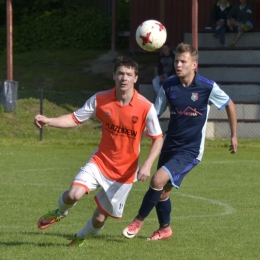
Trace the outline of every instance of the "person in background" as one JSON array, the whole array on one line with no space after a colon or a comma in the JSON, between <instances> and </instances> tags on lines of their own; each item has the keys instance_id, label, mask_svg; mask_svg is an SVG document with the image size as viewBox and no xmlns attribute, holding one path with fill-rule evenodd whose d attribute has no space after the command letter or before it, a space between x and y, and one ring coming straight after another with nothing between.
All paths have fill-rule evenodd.
<instances>
[{"instance_id":1,"label":"person in background","mask_svg":"<svg viewBox=\"0 0 260 260\"><path fill-rule=\"evenodd\" d=\"M234 41L230 43L230 47L235 47L236 44L239 40L244 32L247 32L253 29L253 7L251 3L250 3L246 0L240 0L240 1L236 3L228 14L227 19L227 25L232 32L235 28L237 30L237 34Z\"/></svg>"},{"instance_id":2,"label":"person in background","mask_svg":"<svg viewBox=\"0 0 260 260\"><path fill-rule=\"evenodd\" d=\"M166 108L168 103L170 107L170 119L163 146L159 158L156 172L151 179L149 188L143 198L143 201L137 215L132 222L122 232L125 237L130 238L135 237L140 230L145 220L155 206L159 224L159 227L147 240L159 240L168 238L172 236L172 230L170 224L171 205L170 194L173 187L179 189L184 178L202 159L204 148L206 132L206 126L210 107L213 103L219 110L226 109L228 119L230 128L230 142L229 151L234 155L237 151L237 119L235 105L228 95L213 81L202 76L196 72L198 65L198 52L195 48L188 44L181 43L177 47L175 53L175 63L176 75L164 82L158 94L155 105L158 116L162 115Z\"/></svg>"},{"instance_id":3,"label":"person in background","mask_svg":"<svg viewBox=\"0 0 260 260\"><path fill-rule=\"evenodd\" d=\"M167 43L166 43L162 46L158 62L157 72L158 74L152 81L153 87L156 94L157 95L161 86L161 84L171 76L175 74L174 61L175 56L173 52L172 52L169 44Z\"/></svg>"},{"instance_id":4,"label":"person in background","mask_svg":"<svg viewBox=\"0 0 260 260\"><path fill-rule=\"evenodd\" d=\"M77 126L92 118L96 117L102 124L102 137L98 147L84 166L80 169L73 181L69 189L63 192L58 200L58 208L41 216L38 221L38 227L42 230L48 228L55 223L62 220L67 217L69 212L83 196L98 188L101 188L94 198L97 206L92 216L87 222L86 226L74 236L69 246L82 246L85 240L99 233L103 228L107 217L121 220L126 200L135 180L144 181L149 178L152 165L159 154L163 143L162 133L156 111L152 103L142 96L133 88L138 78L138 64L131 59L126 57L119 57L114 67L113 79L115 80L115 87L106 91L102 91L97 93L87 100L83 107L72 113L53 118L49 118L43 115L36 115L34 121L35 125L39 128L46 126L60 128L68 128ZM151 140L150 150L142 165L138 167L140 151L140 144L144 131Z\"/></svg>"},{"instance_id":5,"label":"person in background","mask_svg":"<svg viewBox=\"0 0 260 260\"><path fill-rule=\"evenodd\" d=\"M219 38L219 42L221 47L224 47L225 43L225 34L228 29L229 31L229 27L227 25L227 16L230 11L232 7L230 3L226 0L220 0L213 6L212 15L212 20L215 28L215 32L213 36L213 37L217 39Z\"/></svg>"}]
</instances>

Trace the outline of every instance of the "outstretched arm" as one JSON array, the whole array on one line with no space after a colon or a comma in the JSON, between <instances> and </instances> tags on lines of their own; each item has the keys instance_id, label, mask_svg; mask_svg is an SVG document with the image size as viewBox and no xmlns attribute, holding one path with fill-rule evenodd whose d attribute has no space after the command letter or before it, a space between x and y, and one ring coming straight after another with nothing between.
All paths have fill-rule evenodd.
<instances>
[{"instance_id":1,"label":"outstretched arm","mask_svg":"<svg viewBox=\"0 0 260 260\"><path fill-rule=\"evenodd\" d=\"M232 100L230 100L230 101L226 107L226 110L230 126L231 134L231 144L229 150L230 150L232 154L236 153L238 147L237 138L237 119L235 106Z\"/></svg>"},{"instance_id":2,"label":"outstretched arm","mask_svg":"<svg viewBox=\"0 0 260 260\"><path fill-rule=\"evenodd\" d=\"M60 128L69 128L77 126L77 123L73 120L72 115L73 114L68 114L53 118L49 118L43 115L36 115L34 119L34 123L38 128L42 128L42 126L48 126Z\"/></svg>"}]
</instances>

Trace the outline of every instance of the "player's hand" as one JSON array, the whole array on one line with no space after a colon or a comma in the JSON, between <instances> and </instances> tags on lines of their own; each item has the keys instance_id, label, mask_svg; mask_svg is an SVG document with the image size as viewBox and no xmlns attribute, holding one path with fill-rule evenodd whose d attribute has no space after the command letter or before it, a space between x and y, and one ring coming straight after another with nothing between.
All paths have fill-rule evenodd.
<instances>
[{"instance_id":1,"label":"player's hand","mask_svg":"<svg viewBox=\"0 0 260 260\"><path fill-rule=\"evenodd\" d=\"M235 154L237 151L238 146L237 139L238 138L233 137L231 140L231 146L230 144L229 151L232 153L230 154Z\"/></svg>"},{"instance_id":2,"label":"player's hand","mask_svg":"<svg viewBox=\"0 0 260 260\"><path fill-rule=\"evenodd\" d=\"M137 174L137 180L140 181L145 181L150 178L150 167L149 169L143 165L142 168L141 166Z\"/></svg>"},{"instance_id":3,"label":"player's hand","mask_svg":"<svg viewBox=\"0 0 260 260\"><path fill-rule=\"evenodd\" d=\"M44 117L46 116L41 115L37 115L36 117L35 115L34 122L35 126L39 128L43 128L41 127L45 125L48 124L48 118Z\"/></svg>"}]
</instances>

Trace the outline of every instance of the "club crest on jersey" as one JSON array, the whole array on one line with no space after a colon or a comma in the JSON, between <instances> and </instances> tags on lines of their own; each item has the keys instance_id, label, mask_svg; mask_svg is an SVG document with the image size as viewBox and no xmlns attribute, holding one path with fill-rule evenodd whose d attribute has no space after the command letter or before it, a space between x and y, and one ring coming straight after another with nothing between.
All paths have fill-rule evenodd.
<instances>
[{"instance_id":1,"label":"club crest on jersey","mask_svg":"<svg viewBox=\"0 0 260 260\"><path fill-rule=\"evenodd\" d=\"M198 100L198 93L192 93L191 98L191 100L195 102L196 101Z\"/></svg>"},{"instance_id":2,"label":"club crest on jersey","mask_svg":"<svg viewBox=\"0 0 260 260\"><path fill-rule=\"evenodd\" d=\"M105 116L107 117L111 117L110 116L109 112L105 112Z\"/></svg>"},{"instance_id":3,"label":"club crest on jersey","mask_svg":"<svg viewBox=\"0 0 260 260\"><path fill-rule=\"evenodd\" d=\"M132 116L132 123L134 124L138 121L138 117L136 116Z\"/></svg>"}]
</instances>

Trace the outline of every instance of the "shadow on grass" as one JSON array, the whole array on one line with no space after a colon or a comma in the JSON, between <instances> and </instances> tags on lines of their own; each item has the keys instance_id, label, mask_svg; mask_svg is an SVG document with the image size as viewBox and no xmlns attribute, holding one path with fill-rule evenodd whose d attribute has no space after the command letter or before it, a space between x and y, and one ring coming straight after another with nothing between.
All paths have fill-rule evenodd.
<instances>
[{"instance_id":1,"label":"shadow on grass","mask_svg":"<svg viewBox=\"0 0 260 260\"><path fill-rule=\"evenodd\" d=\"M73 238L76 235L67 234L44 232L45 233L39 232L20 232L22 233L20 234L40 237L41 235L44 239L45 236L59 237L64 238L68 240L68 243L60 243L40 242L28 242L16 241L8 242L0 241L0 245L7 246L11 246L32 245L40 247L57 247L55 246L63 247L67 247L69 243ZM99 241L103 240L107 242L125 243L129 243L130 241L139 240L143 241L147 239L147 237L143 236L139 236L134 239L135 240L125 238L124 236L114 235L113 234L109 235L101 234L102 235L98 235L91 238L92 241Z\"/></svg>"}]
</instances>

